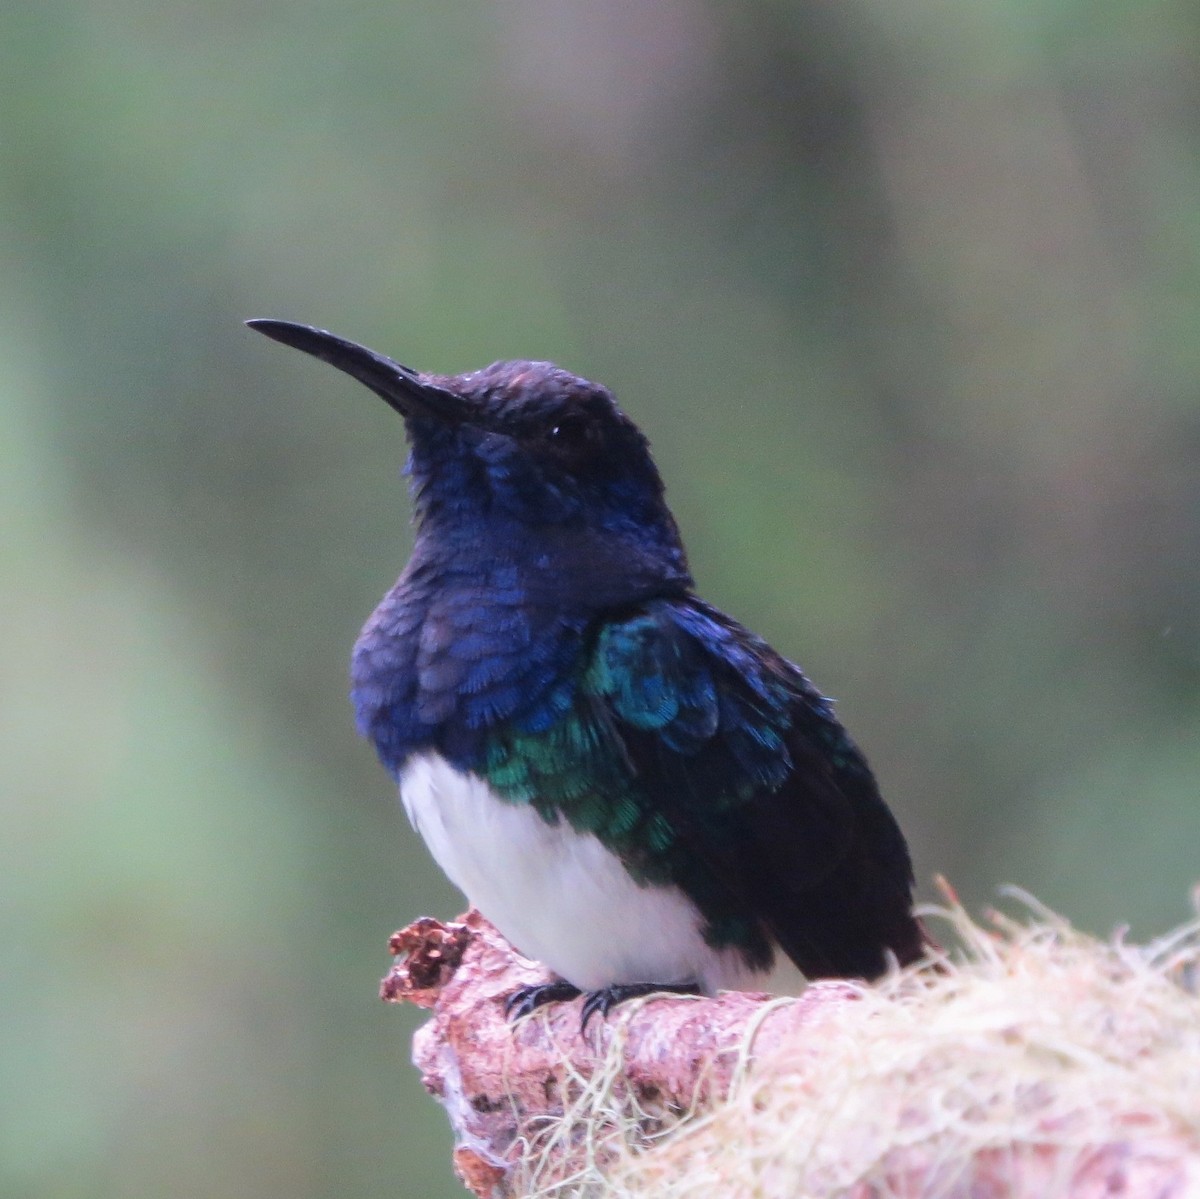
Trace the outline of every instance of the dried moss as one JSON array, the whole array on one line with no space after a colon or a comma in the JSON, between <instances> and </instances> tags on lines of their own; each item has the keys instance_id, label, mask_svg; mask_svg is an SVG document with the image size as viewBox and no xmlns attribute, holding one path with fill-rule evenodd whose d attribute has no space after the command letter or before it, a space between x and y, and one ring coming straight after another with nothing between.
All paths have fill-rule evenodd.
<instances>
[{"instance_id":1,"label":"dried moss","mask_svg":"<svg viewBox=\"0 0 1200 1199\"><path fill-rule=\"evenodd\" d=\"M984 928L953 901L924 913L948 926L957 947L942 960L893 974L869 987L811 1037L768 1060L754 1060L752 1043L727 1101L713 1109L686 1113L658 1111L622 1086L619 1024L606 1069L590 1080L578 1079L567 1115L540 1128L525 1157L528 1193L549 1199L601 1194L626 1199L672 1199L702 1195L761 1199L988 1194L1068 1195L1099 1171L1122 1172L1126 1194L1200 1195L1200 919L1143 946L1089 937L1018 892L1009 893L1024 908L1020 919L992 912ZM1012 1191L988 1190L1008 1180Z\"/></svg>"}]
</instances>

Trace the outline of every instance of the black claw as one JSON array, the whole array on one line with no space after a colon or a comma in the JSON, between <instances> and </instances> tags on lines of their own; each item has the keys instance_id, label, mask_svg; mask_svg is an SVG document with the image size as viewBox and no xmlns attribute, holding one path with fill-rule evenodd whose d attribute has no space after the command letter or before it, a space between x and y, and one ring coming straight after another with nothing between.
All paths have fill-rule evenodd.
<instances>
[{"instance_id":1,"label":"black claw","mask_svg":"<svg viewBox=\"0 0 1200 1199\"><path fill-rule=\"evenodd\" d=\"M521 987L508 996L504 1003L505 1015L508 1020L518 1020L530 1014L539 1008L551 1002L575 1000L582 992L564 979L551 982Z\"/></svg>"},{"instance_id":2,"label":"black claw","mask_svg":"<svg viewBox=\"0 0 1200 1199\"><path fill-rule=\"evenodd\" d=\"M700 995L700 987L695 983L678 984L642 983L640 984L619 984L588 993L585 998L581 1012L581 1033L586 1033L589 1021L597 1014L605 1018L613 1007L630 999L657 993L692 995Z\"/></svg>"}]
</instances>

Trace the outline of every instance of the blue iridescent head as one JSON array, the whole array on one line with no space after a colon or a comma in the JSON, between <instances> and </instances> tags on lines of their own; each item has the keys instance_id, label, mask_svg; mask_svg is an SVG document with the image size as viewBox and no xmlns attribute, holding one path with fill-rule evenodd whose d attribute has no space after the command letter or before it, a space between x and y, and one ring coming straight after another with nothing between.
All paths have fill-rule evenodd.
<instances>
[{"instance_id":1,"label":"blue iridescent head","mask_svg":"<svg viewBox=\"0 0 1200 1199\"><path fill-rule=\"evenodd\" d=\"M544 542L548 550L567 539L593 545L611 564L619 560L623 545L637 562L643 579L652 559L666 582L690 584L684 552L645 436L617 405L607 389L546 362L506 361L458 377L423 374L324 330L275 320L254 320L247 324L268 336L327 362L367 385L404 417L411 446L409 464L419 537L457 542L487 540L498 552L506 537L517 537L526 553L531 539Z\"/></svg>"}]
</instances>

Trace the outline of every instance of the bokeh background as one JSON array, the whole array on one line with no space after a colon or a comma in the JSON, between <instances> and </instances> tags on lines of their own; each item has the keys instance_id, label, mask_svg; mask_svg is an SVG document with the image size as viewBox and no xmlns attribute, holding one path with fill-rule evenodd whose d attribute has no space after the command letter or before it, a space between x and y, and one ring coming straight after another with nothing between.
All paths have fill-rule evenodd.
<instances>
[{"instance_id":1,"label":"bokeh background","mask_svg":"<svg viewBox=\"0 0 1200 1199\"><path fill-rule=\"evenodd\" d=\"M358 627L402 564L409 544L400 423L351 381L242 329L242 318L274 315L328 326L425 369L458 372L503 357L546 357L609 384L651 435L704 592L805 665L864 744L911 839L924 894L941 870L976 911L1013 881L1089 929L1150 935L1185 917L1200 867L1200 336L1200 21L1194 4L1077 0L513 0L446 3L10 0L0 7L0 546L4 567L0 632L0 1194L34 1198L455 1196L445 1123L407 1063L415 1015L377 1002L388 933L420 912L451 916L459 903L408 830L370 750L352 733L345 662Z\"/></svg>"}]
</instances>

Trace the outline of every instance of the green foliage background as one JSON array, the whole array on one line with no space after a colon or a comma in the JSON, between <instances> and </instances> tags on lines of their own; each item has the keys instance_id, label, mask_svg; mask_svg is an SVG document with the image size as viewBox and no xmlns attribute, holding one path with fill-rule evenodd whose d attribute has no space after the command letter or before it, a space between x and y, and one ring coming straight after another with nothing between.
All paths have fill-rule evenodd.
<instances>
[{"instance_id":1,"label":"green foliage background","mask_svg":"<svg viewBox=\"0 0 1200 1199\"><path fill-rule=\"evenodd\" d=\"M1200 867L1200 558L1200 98L1195 5L1066 0L844 0L839 4L697 0L458 0L443 5L12 0L0 8L0 469L4 618L0 628L0 1194L40 1198L454 1196L444 1122L406 1062L414 1016L378 1004L387 933L418 913L454 914L458 899L427 860L349 719L344 664L356 630L407 555L401 428L364 390L243 330L243 317L276 316L323 324L428 370L464 371L501 357L547 357L609 384L652 437L704 592L807 666L865 746L913 843L920 879L944 870L974 908L1013 880L1095 931L1124 920L1148 934L1183 916Z\"/></svg>"}]
</instances>

